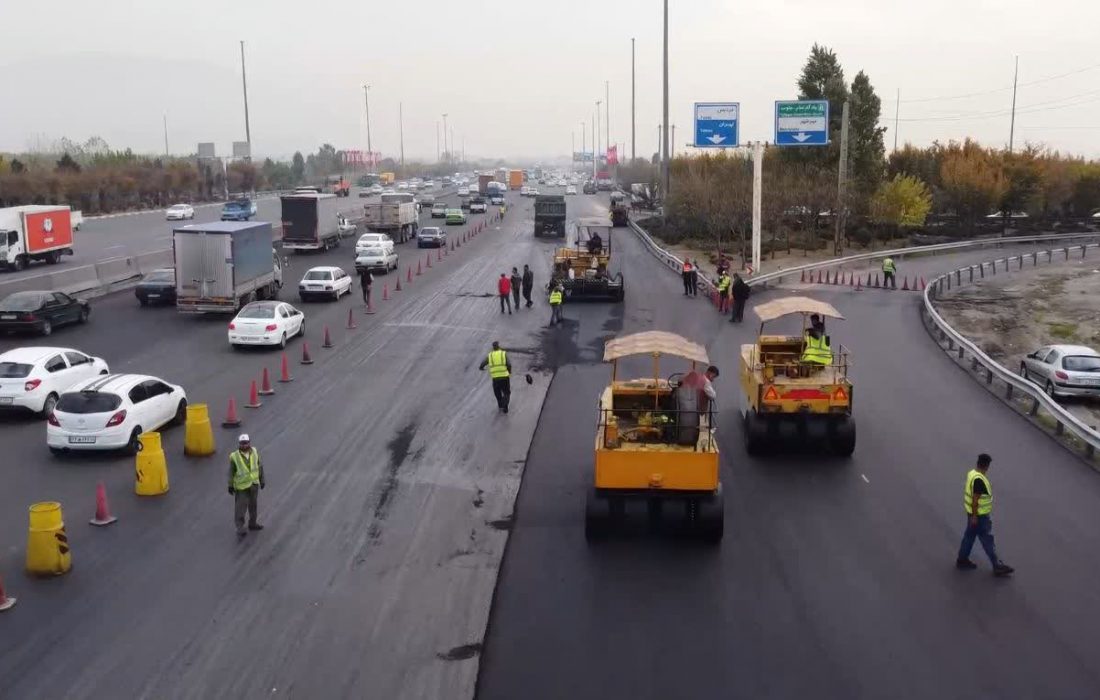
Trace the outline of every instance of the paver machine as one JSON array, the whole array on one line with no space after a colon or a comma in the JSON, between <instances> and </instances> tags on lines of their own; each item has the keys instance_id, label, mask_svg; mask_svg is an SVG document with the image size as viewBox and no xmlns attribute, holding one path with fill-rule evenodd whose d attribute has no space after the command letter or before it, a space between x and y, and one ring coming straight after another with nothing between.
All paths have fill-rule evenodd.
<instances>
[{"instance_id":1,"label":"paver machine","mask_svg":"<svg viewBox=\"0 0 1100 700\"><path fill-rule=\"evenodd\" d=\"M709 362L705 348L670 332L648 331L612 339L605 344L604 360L611 363L611 382L599 396L594 463L594 479L586 494L585 531L588 541L597 540L627 526L628 522L644 522L653 527L666 526L716 544L723 536L724 504L719 474L719 451L715 433L715 407L688 374L681 371L663 377L660 361L667 356L688 362L692 371L703 373ZM619 361L630 356L652 357L652 376L625 380L618 376Z\"/></svg>"},{"instance_id":2,"label":"paver machine","mask_svg":"<svg viewBox=\"0 0 1100 700\"><path fill-rule=\"evenodd\" d=\"M836 455L849 456L855 448L856 432L852 411L853 388L848 376L849 360L848 351L840 344L834 348L825 327L826 319L843 320L843 316L830 304L805 297L787 297L758 305L753 309L762 322L756 343L742 345L740 366L741 404L746 449L749 454L760 454L779 445L820 445ZM764 325L788 316L800 316L802 332L797 335L764 334Z\"/></svg>"},{"instance_id":3,"label":"paver machine","mask_svg":"<svg viewBox=\"0 0 1100 700\"><path fill-rule=\"evenodd\" d=\"M612 275L610 269L612 254L611 226L608 221L596 217L577 220L572 245L558 248L555 252L550 285L561 283L566 303L588 299L621 302L625 299L625 285L621 271Z\"/></svg>"},{"instance_id":4,"label":"paver machine","mask_svg":"<svg viewBox=\"0 0 1100 700\"><path fill-rule=\"evenodd\" d=\"M624 193L616 191L611 193L610 198L610 202L609 217L613 227L623 227L629 225L629 211L627 199Z\"/></svg>"}]
</instances>

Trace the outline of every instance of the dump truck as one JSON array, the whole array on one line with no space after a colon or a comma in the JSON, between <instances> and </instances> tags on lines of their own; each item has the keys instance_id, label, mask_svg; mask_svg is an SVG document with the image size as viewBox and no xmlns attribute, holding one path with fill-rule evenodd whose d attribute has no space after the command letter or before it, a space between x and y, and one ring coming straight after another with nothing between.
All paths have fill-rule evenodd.
<instances>
[{"instance_id":1,"label":"dump truck","mask_svg":"<svg viewBox=\"0 0 1100 700\"><path fill-rule=\"evenodd\" d=\"M379 177L379 183L385 186L393 184L395 180L395 174L392 172L382 172Z\"/></svg>"},{"instance_id":2,"label":"dump truck","mask_svg":"<svg viewBox=\"0 0 1100 700\"><path fill-rule=\"evenodd\" d=\"M276 298L282 283L282 265L273 247L271 223L265 222L213 222L205 224L192 224L173 229L173 250L176 285L177 309L184 313L234 313L251 301Z\"/></svg>"},{"instance_id":3,"label":"dump truck","mask_svg":"<svg viewBox=\"0 0 1100 700\"><path fill-rule=\"evenodd\" d=\"M340 235L337 199L335 195L311 192L297 192L280 197L283 249L299 251L314 250L327 250L340 244Z\"/></svg>"},{"instance_id":4,"label":"dump truck","mask_svg":"<svg viewBox=\"0 0 1100 700\"><path fill-rule=\"evenodd\" d=\"M342 175L333 175L326 178L326 192L336 195L338 197L346 197L350 196L350 190L351 186L349 181Z\"/></svg>"},{"instance_id":5,"label":"dump truck","mask_svg":"<svg viewBox=\"0 0 1100 700\"><path fill-rule=\"evenodd\" d=\"M523 187L524 181L524 174L522 170L509 170L508 185L509 189L518 191Z\"/></svg>"},{"instance_id":6,"label":"dump truck","mask_svg":"<svg viewBox=\"0 0 1100 700\"><path fill-rule=\"evenodd\" d=\"M418 228L418 213L415 198L411 193L382 194L378 203L369 203L364 205L364 218L363 223L366 231L388 234L395 243L403 243L409 240L415 239Z\"/></svg>"},{"instance_id":7,"label":"dump truck","mask_svg":"<svg viewBox=\"0 0 1100 700\"><path fill-rule=\"evenodd\" d=\"M535 200L534 211L534 236L548 235L564 239L566 230L566 203L564 195L538 195Z\"/></svg>"},{"instance_id":8,"label":"dump truck","mask_svg":"<svg viewBox=\"0 0 1100 700\"><path fill-rule=\"evenodd\" d=\"M56 264L65 255L73 255L73 216L68 206L46 205L26 205L0 209L0 269L18 271L24 269L29 263L41 261L50 264Z\"/></svg>"}]
</instances>

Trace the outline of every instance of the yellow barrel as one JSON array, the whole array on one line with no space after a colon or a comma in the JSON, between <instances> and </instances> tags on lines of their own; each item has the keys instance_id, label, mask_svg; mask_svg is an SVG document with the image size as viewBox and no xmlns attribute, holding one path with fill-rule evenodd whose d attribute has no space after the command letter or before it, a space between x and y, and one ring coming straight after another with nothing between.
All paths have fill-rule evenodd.
<instances>
[{"instance_id":1,"label":"yellow barrel","mask_svg":"<svg viewBox=\"0 0 1100 700\"><path fill-rule=\"evenodd\" d=\"M147 432L139 436L141 447L135 458L135 491L136 495L149 496L162 495L168 491L169 487L166 459L162 447L160 434L155 432Z\"/></svg>"},{"instance_id":2,"label":"yellow barrel","mask_svg":"<svg viewBox=\"0 0 1100 700\"><path fill-rule=\"evenodd\" d=\"M67 537L64 527L61 504L56 502L40 502L29 507L29 526L26 556L26 569L29 574L44 576L54 576L66 573L71 567L71 554Z\"/></svg>"},{"instance_id":3,"label":"yellow barrel","mask_svg":"<svg viewBox=\"0 0 1100 700\"><path fill-rule=\"evenodd\" d=\"M207 404L193 404L187 406L185 428L185 454L191 456L209 456L215 454L215 445L213 433L209 417Z\"/></svg>"}]
</instances>

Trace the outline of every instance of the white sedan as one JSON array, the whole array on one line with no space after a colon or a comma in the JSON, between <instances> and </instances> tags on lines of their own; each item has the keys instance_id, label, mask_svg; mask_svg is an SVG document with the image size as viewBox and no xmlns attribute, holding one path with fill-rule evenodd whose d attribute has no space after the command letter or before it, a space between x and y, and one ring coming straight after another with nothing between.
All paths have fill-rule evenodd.
<instances>
[{"instance_id":1,"label":"white sedan","mask_svg":"<svg viewBox=\"0 0 1100 700\"><path fill-rule=\"evenodd\" d=\"M458 196L470 196L470 191L468 187L463 186L459 188L457 192Z\"/></svg>"},{"instance_id":2,"label":"white sedan","mask_svg":"<svg viewBox=\"0 0 1100 700\"><path fill-rule=\"evenodd\" d=\"M170 206L166 211L166 220L177 220L194 219L195 213L192 205L181 203Z\"/></svg>"},{"instance_id":3,"label":"white sedan","mask_svg":"<svg viewBox=\"0 0 1100 700\"><path fill-rule=\"evenodd\" d=\"M0 355L0 409L23 409L46 416L52 411L60 395L78 382L109 373L109 367L103 359L90 356L73 349L53 347L20 347Z\"/></svg>"},{"instance_id":4,"label":"white sedan","mask_svg":"<svg viewBox=\"0 0 1100 700\"><path fill-rule=\"evenodd\" d=\"M565 195L577 195L577 190L574 185L567 185L565 191Z\"/></svg>"},{"instance_id":5,"label":"white sedan","mask_svg":"<svg viewBox=\"0 0 1100 700\"><path fill-rule=\"evenodd\" d=\"M335 301L342 295L346 293L350 294L352 290L352 278L339 267L331 266L322 266L312 268L306 272L299 284L298 291L300 300L305 301L313 297L328 297Z\"/></svg>"},{"instance_id":6,"label":"white sedan","mask_svg":"<svg viewBox=\"0 0 1100 700\"><path fill-rule=\"evenodd\" d=\"M258 301L246 305L228 325L228 343L235 349L243 345L276 345L285 349L287 339L305 333L304 313L289 304L277 301Z\"/></svg>"},{"instance_id":7,"label":"white sedan","mask_svg":"<svg viewBox=\"0 0 1100 700\"><path fill-rule=\"evenodd\" d=\"M77 383L61 394L56 406L47 418L47 444L51 452L56 454L73 450L106 450L125 448L136 453L139 443L138 436L142 433L156 430L168 424L182 424L186 418L187 397L183 388L152 376L133 374L108 374Z\"/></svg>"}]
</instances>

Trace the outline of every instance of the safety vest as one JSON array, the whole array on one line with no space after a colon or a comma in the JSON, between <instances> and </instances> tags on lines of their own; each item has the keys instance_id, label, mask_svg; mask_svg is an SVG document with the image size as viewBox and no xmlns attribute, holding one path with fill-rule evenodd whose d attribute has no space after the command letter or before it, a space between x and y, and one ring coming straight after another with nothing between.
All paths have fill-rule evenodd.
<instances>
[{"instance_id":1,"label":"safety vest","mask_svg":"<svg viewBox=\"0 0 1100 700\"><path fill-rule=\"evenodd\" d=\"M252 448L247 459L239 450L233 452L230 458L234 468L233 486L235 490L241 491L249 489L253 485L259 483L260 479L259 457L257 449Z\"/></svg>"},{"instance_id":2,"label":"safety vest","mask_svg":"<svg viewBox=\"0 0 1100 700\"><path fill-rule=\"evenodd\" d=\"M972 469L967 474L964 489L964 510L969 515L976 515L971 511L971 507L973 496L973 485L976 480L980 480L984 483L987 494L978 496L978 510L977 515L990 515L992 508L992 492L991 483L987 477L976 469Z\"/></svg>"},{"instance_id":3,"label":"safety vest","mask_svg":"<svg viewBox=\"0 0 1100 700\"><path fill-rule=\"evenodd\" d=\"M549 299L549 303L552 305L560 305L562 302L562 293L559 289L555 289L550 292Z\"/></svg>"},{"instance_id":4,"label":"safety vest","mask_svg":"<svg viewBox=\"0 0 1100 700\"><path fill-rule=\"evenodd\" d=\"M731 283L731 278L727 275L723 275L719 277L717 289L719 293L727 292L729 290Z\"/></svg>"},{"instance_id":5,"label":"safety vest","mask_svg":"<svg viewBox=\"0 0 1100 700\"><path fill-rule=\"evenodd\" d=\"M884 273L895 273L895 264L892 258L888 258L883 259L882 265L882 269Z\"/></svg>"},{"instance_id":6,"label":"safety vest","mask_svg":"<svg viewBox=\"0 0 1100 700\"><path fill-rule=\"evenodd\" d=\"M490 377L494 379L499 378L505 378L509 377L509 372L507 366L507 360L505 351L501 350L494 350L489 352L488 357L488 368Z\"/></svg>"},{"instance_id":7,"label":"safety vest","mask_svg":"<svg viewBox=\"0 0 1100 700\"><path fill-rule=\"evenodd\" d=\"M692 266L690 262L686 261L684 261L683 266L683 272L687 273L692 271Z\"/></svg>"},{"instance_id":8,"label":"safety vest","mask_svg":"<svg viewBox=\"0 0 1100 700\"><path fill-rule=\"evenodd\" d=\"M810 336L806 336L806 347L802 355L802 362L824 365L831 365L833 360L830 346L824 335L817 338Z\"/></svg>"}]
</instances>

